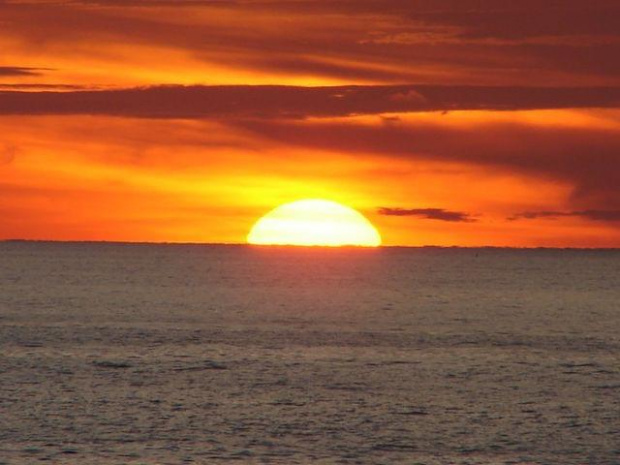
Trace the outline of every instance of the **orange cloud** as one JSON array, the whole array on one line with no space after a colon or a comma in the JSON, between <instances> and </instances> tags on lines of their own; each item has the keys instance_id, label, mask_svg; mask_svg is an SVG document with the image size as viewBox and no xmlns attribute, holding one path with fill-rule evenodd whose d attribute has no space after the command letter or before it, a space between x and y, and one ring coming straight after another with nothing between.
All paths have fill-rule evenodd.
<instances>
[{"instance_id":1,"label":"orange cloud","mask_svg":"<svg viewBox=\"0 0 620 465\"><path fill-rule=\"evenodd\" d=\"M576 174L564 168L553 172L546 165L516 160L501 137L488 138L485 134L517 132L522 140L530 130L538 134L527 147L533 147L547 136L554 137L559 127L496 122L493 112L474 118L466 112L452 115L430 114L417 117L399 114L398 131L416 144L407 145L394 139L394 122L385 123L378 117L338 118L285 124L290 137L276 136L267 129L284 122L254 123L91 117L3 117L0 121L8 134L0 187L3 221L0 237L211 242L242 242L254 220L276 205L301 198L330 198L364 211L380 229L386 244L536 245L537 241L559 245L614 244L620 233L615 224L567 216L554 222L544 221L514 222L506 218L524 211L562 211L574 203ZM423 219L452 213L474 214L477 222L433 222ZM381 215L376 209L385 205L408 210L417 215ZM298 139L299 126L311 132L302 145ZM363 131L377 132L378 143L372 144ZM525 112L520 119L534 121L538 117ZM488 159L486 153L504 157L504 161ZM601 126L612 125L609 119L601 118ZM585 118L583 124L592 124L597 118ZM342 128L351 126L351 138ZM565 116L575 127L569 111ZM572 145L579 139L568 139L566 143ZM599 129L591 128L596 140ZM500 122L508 116L497 113Z\"/></svg>"},{"instance_id":2,"label":"orange cloud","mask_svg":"<svg viewBox=\"0 0 620 465\"><path fill-rule=\"evenodd\" d=\"M254 220L280 203L310 197L328 198L362 210L378 226L387 244L620 246L620 228L615 216L620 207L620 62L620 5L614 0L561 2L476 0L239 1L183 0L0 0L0 135L0 238L23 238L235 242L243 241Z\"/></svg>"}]
</instances>

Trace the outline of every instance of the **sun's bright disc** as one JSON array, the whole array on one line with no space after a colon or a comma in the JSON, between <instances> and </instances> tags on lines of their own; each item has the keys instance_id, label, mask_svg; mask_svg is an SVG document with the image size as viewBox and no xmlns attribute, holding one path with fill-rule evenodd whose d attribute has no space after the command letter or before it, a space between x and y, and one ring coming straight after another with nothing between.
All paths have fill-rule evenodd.
<instances>
[{"instance_id":1,"label":"sun's bright disc","mask_svg":"<svg viewBox=\"0 0 620 465\"><path fill-rule=\"evenodd\" d=\"M326 246L344 246L348 245L374 247L381 245L381 238L375 227L358 211L335 202L323 200L301 200L282 205L274 209L258 220L251 230L247 239L249 244L272 245Z\"/></svg>"}]
</instances>

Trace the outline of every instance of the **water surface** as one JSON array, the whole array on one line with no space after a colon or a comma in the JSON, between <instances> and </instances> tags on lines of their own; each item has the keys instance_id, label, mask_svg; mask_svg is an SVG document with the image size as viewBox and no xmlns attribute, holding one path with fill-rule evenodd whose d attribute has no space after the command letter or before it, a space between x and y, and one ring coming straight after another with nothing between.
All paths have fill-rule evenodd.
<instances>
[{"instance_id":1,"label":"water surface","mask_svg":"<svg viewBox=\"0 0 620 465\"><path fill-rule=\"evenodd\" d=\"M393 248L366 249L272 248L237 246L155 245L0 242L0 462L21 464L47 460L53 463L267 463L473 463L618 464L620 459L620 251Z\"/></svg>"}]
</instances>

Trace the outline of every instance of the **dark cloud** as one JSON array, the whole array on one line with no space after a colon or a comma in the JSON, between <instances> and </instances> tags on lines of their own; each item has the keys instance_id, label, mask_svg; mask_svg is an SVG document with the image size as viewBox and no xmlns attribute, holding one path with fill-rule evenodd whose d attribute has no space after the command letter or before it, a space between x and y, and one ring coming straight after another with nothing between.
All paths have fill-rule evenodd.
<instances>
[{"instance_id":1,"label":"dark cloud","mask_svg":"<svg viewBox=\"0 0 620 465\"><path fill-rule=\"evenodd\" d=\"M392 158L460 163L486 170L497 170L572 185L573 189L571 201L575 209L593 209L620 208L620 131L610 128L582 127L541 125L515 122L495 121L491 119L486 122L481 121L470 125L457 125L441 124L441 120L411 123L394 121L376 125L356 124L346 121L314 121L310 124L297 121L272 120L236 122L243 128L280 143L318 150L357 154L374 154Z\"/></svg>"},{"instance_id":2,"label":"dark cloud","mask_svg":"<svg viewBox=\"0 0 620 465\"><path fill-rule=\"evenodd\" d=\"M0 77L7 76L36 76L41 75L44 70L35 68L22 67L18 67L0 66Z\"/></svg>"},{"instance_id":3,"label":"dark cloud","mask_svg":"<svg viewBox=\"0 0 620 465\"><path fill-rule=\"evenodd\" d=\"M65 84L57 84L35 83L0 83L0 91L3 90L64 90L62 91L71 90L89 90L94 89L90 86L88 86Z\"/></svg>"},{"instance_id":4,"label":"dark cloud","mask_svg":"<svg viewBox=\"0 0 620 465\"><path fill-rule=\"evenodd\" d=\"M310 117L335 117L364 114L462 110L520 110L562 108L620 107L620 88L548 88L464 86L349 86L327 87L253 86L169 86L116 90L52 92L0 92L0 115L77 115L81 114L152 118L207 118L225 120L230 124L283 144L347 153L371 153L391 157L457 162L493 169L498 169L570 183L574 186L572 200L575 210L588 209L620 208L620 133L612 128L569 127L520 123L479 123L461 127L425 122L411 124L392 119L373 125L362 125L346 121L298 121Z\"/></svg>"},{"instance_id":5,"label":"dark cloud","mask_svg":"<svg viewBox=\"0 0 620 465\"><path fill-rule=\"evenodd\" d=\"M540 218L555 219L566 217L579 217L595 221L612 222L616 222L620 221L620 210L583 210L581 211L533 211L520 213L508 218L508 220L515 221L525 219L538 219Z\"/></svg>"},{"instance_id":6,"label":"dark cloud","mask_svg":"<svg viewBox=\"0 0 620 465\"><path fill-rule=\"evenodd\" d=\"M408 216L426 219L437 220L451 222L473 222L478 221L468 213L435 208L413 209L395 208L381 207L377 210L380 215L391 216Z\"/></svg>"},{"instance_id":7,"label":"dark cloud","mask_svg":"<svg viewBox=\"0 0 620 465\"><path fill-rule=\"evenodd\" d=\"M489 0L477 2L461 2L461 8L439 9L432 11L412 12L412 17L422 17L435 24L451 25L460 29L462 37L478 37L516 39L535 36L590 35L616 35L620 29L620 6L618 2L606 0L591 2L582 0L540 1L523 1L515 2ZM436 5L441 2L432 2Z\"/></svg>"},{"instance_id":8,"label":"dark cloud","mask_svg":"<svg viewBox=\"0 0 620 465\"><path fill-rule=\"evenodd\" d=\"M616 0L544 0L521 0L517 2L510 0L373 0L315 1L311 0L295 2L281 0L280 2L270 1L247 2L258 5L267 3L272 5L276 4L282 9L315 13L336 12L346 14L368 14L399 17L403 23L417 26L421 23L453 27L460 31L460 36L518 38L536 36L587 34L601 35L610 34L618 34L620 22L620 6Z\"/></svg>"},{"instance_id":9,"label":"dark cloud","mask_svg":"<svg viewBox=\"0 0 620 465\"><path fill-rule=\"evenodd\" d=\"M129 44L180 49L207 63L218 63L229 67L259 70L276 75L323 76L351 81L441 83L459 84L584 85L603 82L617 84L620 79L620 66L615 58L620 54L620 2L604 0L521 1L479 0L380 0L330 1L250 0L229 1L189 0L100 0L60 1L54 2L10 2L4 9L3 33L39 49L41 45L92 41L100 48ZM181 5L202 10L202 14L193 15L185 25L179 19ZM414 45L400 41L404 38L416 37ZM165 8L175 8L175 14L165 15ZM145 13L139 16L132 7L139 7Z\"/></svg>"},{"instance_id":10,"label":"dark cloud","mask_svg":"<svg viewBox=\"0 0 620 465\"><path fill-rule=\"evenodd\" d=\"M163 86L117 90L62 92L0 92L0 114L8 115L67 114L83 114L162 118L296 118L388 113L483 109L488 110L510 110L567 108L620 107L620 88L552 88L445 86L350 86L328 87L252 86Z\"/></svg>"},{"instance_id":11,"label":"dark cloud","mask_svg":"<svg viewBox=\"0 0 620 465\"><path fill-rule=\"evenodd\" d=\"M44 3L36 0L0 0L0 4L27 5L41 6L44 5L67 6L83 6L94 5L100 7L118 7L116 6L131 7L186 6L206 6L229 5L233 5L241 3L234 0L54 0L46 0Z\"/></svg>"}]
</instances>

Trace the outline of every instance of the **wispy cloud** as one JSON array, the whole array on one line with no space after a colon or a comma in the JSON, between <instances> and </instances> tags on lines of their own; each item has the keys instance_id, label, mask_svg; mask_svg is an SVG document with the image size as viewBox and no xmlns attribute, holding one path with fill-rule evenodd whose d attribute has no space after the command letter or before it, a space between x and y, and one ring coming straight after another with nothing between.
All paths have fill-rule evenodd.
<instances>
[{"instance_id":1,"label":"wispy cloud","mask_svg":"<svg viewBox=\"0 0 620 465\"><path fill-rule=\"evenodd\" d=\"M88 90L92 90L92 86L86 86L67 84L41 83L0 83L0 91L21 91L25 90L30 91L65 91Z\"/></svg>"},{"instance_id":2,"label":"wispy cloud","mask_svg":"<svg viewBox=\"0 0 620 465\"><path fill-rule=\"evenodd\" d=\"M162 118L298 118L405 112L419 112L461 110L509 110L612 107L620 107L620 87L562 88L453 86L358 86L303 87L275 86L162 86L125 89L65 92L0 92L0 114L86 114Z\"/></svg>"},{"instance_id":3,"label":"wispy cloud","mask_svg":"<svg viewBox=\"0 0 620 465\"><path fill-rule=\"evenodd\" d=\"M36 68L22 67L4 66L0 66L0 77L7 76L23 77L24 76L36 76L41 75L44 70Z\"/></svg>"},{"instance_id":4,"label":"wispy cloud","mask_svg":"<svg viewBox=\"0 0 620 465\"><path fill-rule=\"evenodd\" d=\"M393 159L421 162L426 161L456 163L482 170L522 176L534 183L544 180L551 180L572 187L570 202L578 209L593 209L620 208L620 182L618 178L620 171L620 130L616 127L578 126L555 124L539 125L533 122L487 117L472 124L449 124L459 119L447 116L445 124L439 116L431 122L413 118L406 122L391 121L383 124L357 124L342 120L313 121L311 125L302 121L284 120L243 121L236 124L261 136L282 143L311 149L354 154L374 154Z\"/></svg>"},{"instance_id":5,"label":"wispy cloud","mask_svg":"<svg viewBox=\"0 0 620 465\"><path fill-rule=\"evenodd\" d=\"M401 217L406 216L416 217L424 219L436 220L450 222L473 222L477 221L471 214L464 212L454 211L438 208L407 209L403 208L397 208L381 207L377 210L380 215L391 216L397 216Z\"/></svg>"},{"instance_id":6,"label":"wispy cloud","mask_svg":"<svg viewBox=\"0 0 620 465\"><path fill-rule=\"evenodd\" d=\"M216 63L230 69L259 72L273 75L336 79L342 82L394 83L399 82L466 83L541 85L585 85L603 82L614 85L620 77L620 61L613 59L620 53L620 4L615 0L545 2L528 0L513 2L492 0L389 0L325 1L257 0L222 1L212 0L76 0L24 1L3 1L3 36L13 38L36 56L40 56L42 43L58 54L71 50L70 56L86 68L93 58L92 50L106 51L111 60L118 61L120 44L150 45L149 52L153 58L149 65L154 70L162 70L172 49L194 58L193 66ZM143 51L137 49L134 62L144 63ZM207 83L218 76L208 75ZM85 45L81 51L75 41ZM58 64L67 63L64 55Z\"/></svg>"},{"instance_id":7,"label":"wispy cloud","mask_svg":"<svg viewBox=\"0 0 620 465\"><path fill-rule=\"evenodd\" d=\"M513 221L527 219L538 219L542 218L551 219L555 219L569 217L579 217L595 221L612 222L620 221L620 210L582 210L580 211L531 211L519 213L508 218L508 220Z\"/></svg>"}]
</instances>

